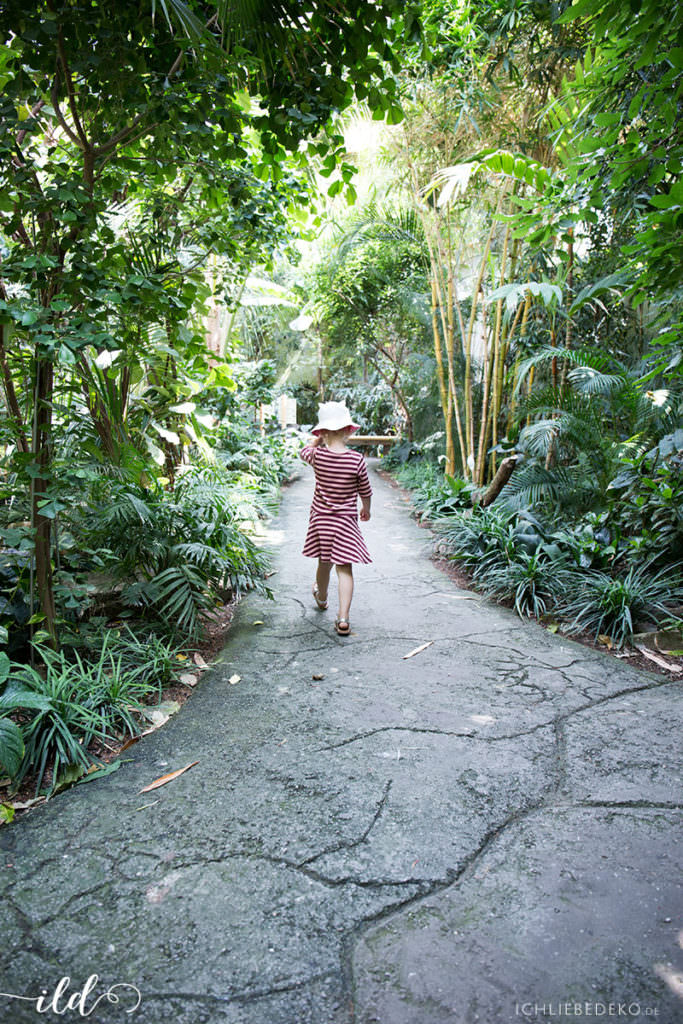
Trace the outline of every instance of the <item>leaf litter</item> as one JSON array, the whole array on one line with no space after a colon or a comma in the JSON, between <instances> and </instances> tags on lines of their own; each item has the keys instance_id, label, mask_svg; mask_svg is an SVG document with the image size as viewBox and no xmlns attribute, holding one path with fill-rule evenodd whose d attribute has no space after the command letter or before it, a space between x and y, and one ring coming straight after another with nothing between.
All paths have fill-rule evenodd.
<instances>
[{"instance_id":1,"label":"leaf litter","mask_svg":"<svg viewBox=\"0 0 683 1024\"><path fill-rule=\"evenodd\" d=\"M199 763L199 761L194 761L183 767L158 778L139 791L139 794L149 792L162 786L174 780Z\"/></svg>"}]
</instances>

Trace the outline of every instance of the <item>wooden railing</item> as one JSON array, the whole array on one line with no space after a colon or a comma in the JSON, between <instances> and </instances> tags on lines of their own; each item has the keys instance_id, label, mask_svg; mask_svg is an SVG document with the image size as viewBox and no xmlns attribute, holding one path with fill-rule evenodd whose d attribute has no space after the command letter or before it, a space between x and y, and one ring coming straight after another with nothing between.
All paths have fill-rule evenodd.
<instances>
[{"instance_id":1,"label":"wooden railing","mask_svg":"<svg viewBox=\"0 0 683 1024\"><path fill-rule=\"evenodd\" d=\"M346 443L351 446L371 447L371 446L392 444L401 441L400 437L396 435L367 435L351 434Z\"/></svg>"}]
</instances>

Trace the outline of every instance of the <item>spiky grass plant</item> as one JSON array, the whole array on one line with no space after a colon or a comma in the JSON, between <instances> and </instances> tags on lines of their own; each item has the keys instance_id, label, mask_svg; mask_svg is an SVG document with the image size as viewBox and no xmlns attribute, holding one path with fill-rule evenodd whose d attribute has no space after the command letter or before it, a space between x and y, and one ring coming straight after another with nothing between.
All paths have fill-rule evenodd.
<instances>
[{"instance_id":1,"label":"spiky grass plant","mask_svg":"<svg viewBox=\"0 0 683 1024\"><path fill-rule=\"evenodd\" d=\"M671 609L683 600L683 581L680 564L653 572L649 564L630 567L624 575L615 577L601 571L588 570L580 577L573 597L562 603L561 614L569 620L568 633L588 631L596 638L601 635L608 636L619 648L633 639L634 622L641 618L657 621L671 615Z\"/></svg>"}]
</instances>

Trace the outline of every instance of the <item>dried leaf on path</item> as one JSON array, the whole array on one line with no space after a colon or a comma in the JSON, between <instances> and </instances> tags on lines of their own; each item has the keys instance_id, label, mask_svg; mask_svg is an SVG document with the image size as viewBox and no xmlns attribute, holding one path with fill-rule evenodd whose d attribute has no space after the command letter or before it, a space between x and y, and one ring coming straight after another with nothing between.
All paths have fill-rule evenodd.
<instances>
[{"instance_id":1,"label":"dried leaf on path","mask_svg":"<svg viewBox=\"0 0 683 1024\"><path fill-rule=\"evenodd\" d=\"M143 735L147 733L143 733L136 736L131 737L123 743L119 751L122 752L126 750L135 744L139 742ZM146 732L155 731L153 730L147 730Z\"/></svg>"},{"instance_id":2,"label":"dried leaf on path","mask_svg":"<svg viewBox=\"0 0 683 1024\"><path fill-rule=\"evenodd\" d=\"M193 657L194 663L203 671L208 669L209 667L208 663L205 660L200 653L196 652Z\"/></svg>"},{"instance_id":3,"label":"dried leaf on path","mask_svg":"<svg viewBox=\"0 0 683 1024\"><path fill-rule=\"evenodd\" d=\"M319 681L324 680L325 676L321 673L316 673L312 674L312 679L316 681Z\"/></svg>"},{"instance_id":4,"label":"dried leaf on path","mask_svg":"<svg viewBox=\"0 0 683 1024\"><path fill-rule=\"evenodd\" d=\"M193 687L197 685L198 680L198 676L190 673L182 673L179 678L180 682L188 686Z\"/></svg>"},{"instance_id":5,"label":"dried leaf on path","mask_svg":"<svg viewBox=\"0 0 683 1024\"><path fill-rule=\"evenodd\" d=\"M139 791L140 794L151 791L164 785L178 777L191 768L199 763L198 761L194 761L182 768L176 770L157 779Z\"/></svg>"},{"instance_id":6,"label":"dried leaf on path","mask_svg":"<svg viewBox=\"0 0 683 1024\"><path fill-rule=\"evenodd\" d=\"M434 643L434 641L429 641L419 646L407 654L403 656L403 660L411 658L422 652Z\"/></svg>"},{"instance_id":7,"label":"dried leaf on path","mask_svg":"<svg viewBox=\"0 0 683 1024\"><path fill-rule=\"evenodd\" d=\"M238 674L233 674L229 679L228 681L230 685L235 685L241 681L241 676Z\"/></svg>"},{"instance_id":8,"label":"dried leaf on path","mask_svg":"<svg viewBox=\"0 0 683 1024\"><path fill-rule=\"evenodd\" d=\"M145 707L142 713L144 718L148 721L153 729L159 728L175 713L179 710L180 704L176 701L168 700L160 702L157 706L151 707Z\"/></svg>"},{"instance_id":9,"label":"dried leaf on path","mask_svg":"<svg viewBox=\"0 0 683 1024\"><path fill-rule=\"evenodd\" d=\"M635 647L641 654L662 668L673 673L679 673L683 672L683 667L671 663L656 655L643 646L636 643Z\"/></svg>"},{"instance_id":10,"label":"dried leaf on path","mask_svg":"<svg viewBox=\"0 0 683 1024\"><path fill-rule=\"evenodd\" d=\"M111 774L120 769L123 762L118 759L107 764L97 765L92 765L84 776L79 780L78 784L84 784L97 779Z\"/></svg>"},{"instance_id":11,"label":"dried leaf on path","mask_svg":"<svg viewBox=\"0 0 683 1024\"><path fill-rule=\"evenodd\" d=\"M19 802L12 801L11 806L16 810L22 810L27 809L35 805L46 801L46 797L44 796L31 798L25 801Z\"/></svg>"}]
</instances>

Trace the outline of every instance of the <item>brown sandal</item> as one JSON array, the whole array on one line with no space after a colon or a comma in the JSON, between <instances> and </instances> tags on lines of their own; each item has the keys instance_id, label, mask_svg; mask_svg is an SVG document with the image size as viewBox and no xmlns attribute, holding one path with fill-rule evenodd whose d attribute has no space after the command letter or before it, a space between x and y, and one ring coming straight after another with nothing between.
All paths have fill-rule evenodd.
<instances>
[{"instance_id":1,"label":"brown sandal","mask_svg":"<svg viewBox=\"0 0 683 1024\"><path fill-rule=\"evenodd\" d=\"M348 636L350 632L350 624L348 619L342 618L337 618L335 621L335 628L337 635L342 636Z\"/></svg>"},{"instance_id":2,"label":"brown sandal","mask_svg":"<svg viewBox=\"0 0 683 1024\"><path fill-rule=\"evenodd\" d=\"M317 584L313 586L312 593L318 609L322 611L327 610L328 606L328 600L323 601L319 598L318 593L318 588Z\"/></svg>"}]
</instances>

